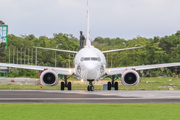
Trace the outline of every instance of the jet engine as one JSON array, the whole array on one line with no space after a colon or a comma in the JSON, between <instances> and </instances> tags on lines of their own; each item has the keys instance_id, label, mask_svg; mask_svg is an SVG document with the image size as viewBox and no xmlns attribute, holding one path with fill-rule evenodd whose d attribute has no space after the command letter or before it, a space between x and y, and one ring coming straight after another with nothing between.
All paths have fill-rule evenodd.
<instances>
[{"instance_id":1,"label":"jet engine","mask_svg":"<svg viewBox=\"0 0 180 120\"><path fill-rule=\"evenodd\" d=\"M43 72L42 73L40 77L40 81L42 85L47 86L54 86L58 84L59 79L58 75L55 71L51 70L47 70Z\"/></svg>"},{"instance_id":2,"label":"jet engine","mask_svg":"<svg viewBox=\"0 0 180 120\"><path fill-rule=\"evenodd\" d=\"M124 86L134 86L138 84L139 82L140 77L138 73L136 71L132 70L128 70L124 72L121 77L121 81Z\"/></svg>"}]
</instances>

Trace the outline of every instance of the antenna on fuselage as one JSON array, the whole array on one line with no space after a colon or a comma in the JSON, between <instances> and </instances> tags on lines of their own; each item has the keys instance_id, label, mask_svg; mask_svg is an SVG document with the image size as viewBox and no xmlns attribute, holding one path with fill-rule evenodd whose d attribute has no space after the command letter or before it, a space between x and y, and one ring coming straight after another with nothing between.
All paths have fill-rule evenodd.
<instances>
[{"instance_id":1,"label":"antenna on fuselage","mask_svg":"<svg viewBox=\"0 0 180 120\"><path fill-rule=\"evenodd\" d=\"M90 32L90 28L89 15L89 7L90 9L88 0L87 1L87 35L86 42L86 46L91 46Z\"/></svg>"}]
</instances>

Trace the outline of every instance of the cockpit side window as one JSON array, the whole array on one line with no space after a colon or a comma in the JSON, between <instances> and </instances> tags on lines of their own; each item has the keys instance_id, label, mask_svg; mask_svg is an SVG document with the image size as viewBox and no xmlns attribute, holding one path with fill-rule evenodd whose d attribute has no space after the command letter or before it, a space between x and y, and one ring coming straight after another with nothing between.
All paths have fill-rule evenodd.
<instances>
[{"instance_id":1,"label":"cockpit side window","mask_svg":"<svg viewBox=\"0 0 180 120\"><path fill-rule=\"evenodd\" d=\"M83 57L79 60L82 62L84 58Z\"/></svg>"},{"instance_id":2,"label":"cockpit side window","mask_svg":"<svg viewBox=\"0 0 180 120\"><path fill-rule=\"evenodd\" d=\"M99 56L98 59L99 63L101 60Z\"/></svg>"}]
</instances>

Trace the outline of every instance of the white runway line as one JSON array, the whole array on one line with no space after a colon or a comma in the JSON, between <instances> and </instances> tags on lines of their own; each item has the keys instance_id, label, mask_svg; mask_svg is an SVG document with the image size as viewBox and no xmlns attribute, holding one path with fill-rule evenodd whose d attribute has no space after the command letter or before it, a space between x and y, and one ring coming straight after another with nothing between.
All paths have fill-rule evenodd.
<instances>
[{"instance_id":1,"label":"white runway line","mask_svg":"<svg viewBox=\"0 0 180 120\"><path fill-rule=\"evenodd\" d=\"M99 100L97 101L104 100L150 100L146 98L0 98L0 101L6 100L9 101L19 100L23 101L30 100ZM172 98L149 98L155 100L163 99L167 100L171 100ZM173 99L178 100L180 100L180 98L173 98Z\"/></svg>"}]
</instances>

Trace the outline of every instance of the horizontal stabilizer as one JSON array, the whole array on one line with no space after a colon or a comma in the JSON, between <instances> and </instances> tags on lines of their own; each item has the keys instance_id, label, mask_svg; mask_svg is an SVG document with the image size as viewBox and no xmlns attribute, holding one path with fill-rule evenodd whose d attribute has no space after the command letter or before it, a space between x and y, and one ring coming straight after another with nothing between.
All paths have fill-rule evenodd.
<instances>
[{"instance_id":1,"label":"horizontal stabilizer","mask_svg":"<svg viewBox=\"0 0 180 120\"><path fill-rule=\"evenodd\" d=\"M107 53L114 52L127 50L135 49L144 48L142 47L132 47L134 48L130 48L118 49L114 50L102 51L103 53Z\"/></svg>"},{"instance_id":2,"label":"horizontal stabilizer","mask_svg":"<svg viewBox=\"0 0 180 120\"><path fill-rule=\"evenodd\" d=\"M58 49L47 48L39 47L33 47L35 48L48 50L57 51L61 52L72 53L77 54L79 52L75 51L64 50Z\"/></svg>"}]
</instances>

